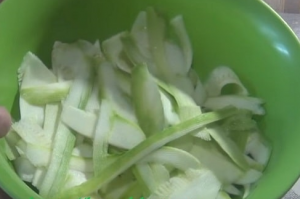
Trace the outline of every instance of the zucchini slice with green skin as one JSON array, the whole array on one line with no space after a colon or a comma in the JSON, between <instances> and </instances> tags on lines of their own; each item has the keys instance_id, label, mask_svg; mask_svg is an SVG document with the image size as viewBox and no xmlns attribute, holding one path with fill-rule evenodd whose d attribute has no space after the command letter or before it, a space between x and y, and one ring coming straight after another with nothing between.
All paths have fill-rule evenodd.
<instances>
[{"instance_id":1,"label":"zucchini slice with green skin","mask_svg":"<svg viewBox=\"0 0 300 199\"><path fill-rule=\"evenodd\" d=\"M188 152L175 148L171 147L167 147L165 146L150 154L141 160L140 163L159 163L164 165L168 165L180 170L184 171L190 168L193 169L197 169L201 167L200 161Z\"/></svg>"},{"instance_id":2,"label":"zucchini slice with green skin","mask_svg":"<svg viewBox=\"0 0 300 199\"><path fill-rule=\"evenodd\" d=\"M137 115L138 121L141 128L145 133L148 136L155 132L160 131L165 127L165 121L162 101L160 96L159 89L149 72L146 65L141 65L134 68L132 72L132 97L136 115ZM155 106L148 106L152 104Z\"/></svg>"},{"instance_id":3,"label":"zucchini slice with green skin","mask_svg":"<svg viewBox=\"0 0 300 199\"><path fill-rule=\"evenodd\" d=\"M112 180L117 176L129 168L144 157L149 154L155 150L176 139L183 136L188 134L210 123L218 121L237 113L236 112L236 108L229 107L228 108L213 112L203 114L174 126L168 128L159 133L155 133L150 137L135 147L119 157L119 158L103 170L102 173L96 176L79 186L74 187L61 193L54 197L54 199L59 199L76 198L81 196L90 194L101 188L104 184L108 183Z\"/></svg>"}]
</instances>

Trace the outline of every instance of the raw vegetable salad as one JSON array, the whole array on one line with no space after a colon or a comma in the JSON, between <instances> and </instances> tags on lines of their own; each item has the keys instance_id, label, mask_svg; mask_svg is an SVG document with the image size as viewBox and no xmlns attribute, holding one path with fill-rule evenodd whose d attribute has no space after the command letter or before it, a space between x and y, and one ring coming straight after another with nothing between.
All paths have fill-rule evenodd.
<instances>
[{"instance_id":1,"label":"raw vegetable salad","mask_svg":"<svg viewBox=\"0 0 300 199\"><path fill-rule=\"evenodd\" d=\"M16 171L22 180L30 183L38 189L40 195L47 199L75 199L89 197L96 199L121 199L134 198L163 199L229 199L236 196L243 198L247 197L253 184L262 176L271 152L270 146L263 137L253 116L264 115L263 100L250 96L247 90L232 69L226 66L219 66L212 70L206 81L201 81L197 72L192 68L193 50L182 15L177 16L168 21L150 7L139 13L130 30L121 32L102 42L98 41L92 43L83 39L72 43L54 42L52 54L52 65L47 67L37 56L30 52L25 55L18 71L21 119L13 123L10 133L5 137L7 157L13 162ZM230 84L238 88L224 95L223 89Z\"/></svg>"}]
</instances>

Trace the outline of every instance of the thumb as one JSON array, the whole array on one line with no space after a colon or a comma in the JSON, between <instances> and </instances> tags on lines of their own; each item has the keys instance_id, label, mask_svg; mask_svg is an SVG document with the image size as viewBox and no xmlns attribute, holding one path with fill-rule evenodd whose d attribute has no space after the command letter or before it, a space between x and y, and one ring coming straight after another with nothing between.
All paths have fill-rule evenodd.
<instances>
[{"instance_id":1,"label":"thumb","mask_svg":"<svg viewBox=\"0 0 300 199\"><path fill-rule=\"evenodd\" d=\"M11 117L7 110L3 107L0 107L0 138L4 137L8 132L10 129L12 121L11 122Z\"/></svg>"}]
</instances>

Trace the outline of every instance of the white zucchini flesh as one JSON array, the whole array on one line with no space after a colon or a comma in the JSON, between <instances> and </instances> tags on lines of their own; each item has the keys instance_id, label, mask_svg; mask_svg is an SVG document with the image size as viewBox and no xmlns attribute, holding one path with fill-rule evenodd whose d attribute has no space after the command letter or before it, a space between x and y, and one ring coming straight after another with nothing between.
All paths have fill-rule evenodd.
<instances>
[{"instance_id":1,"label":"white zucchini flesh","mask_svg":"<svg viewBox=\"0 0 300 199\"><path fill-rule=\"evenodd\" d=\"M149 39L147 27L148 27L147 20L147 14L145 11L141 11L136 18L131 29L131 32L130 32L134 39L139 49L143 56L149 59L152 57L150 50Z\"/></svg>"},{"instance_id":2,"label":"white zucchini flesh","mask_svg":"<svg viewBox=\"0 0 300 199\"><path fill-rule=\"evenodd\" d=\"M6 151L4 151L7 157L10 161L14 160L19 157L20 157L20 155L17 150L16 147L12 147L7 140L8 139L4 139L4 150Z\"/></svg>"},{"instance_id":3,"label":"white zucchini flesh","mask_svg":"<svg viewBox=\"0 0 300 199\"><path fill-rule=\"evenodd\" d=\"M114 110L115 114L120 116L121 117L131 121L132 122L137 123L137 118L135 114L134 113L134 108L132 102L128 99L124 97L125 95L121 90L116 79L116 70L111 62L102 62L98 68L98 75L97 77L100 87L99 89L100 91L101 100L104 99L108 100L112 105L112 109Z\"/></svg>"},{"instance_id":4,"label":"white zucchini flesh","mask_svg":"<svg viewBox=\"0 0 300 199\"><path fill-rule=\"evenodd\" d=\"M32 120L38 124L38 125L42 126L44 122L44 106L38 106L30 104L29 104L21 95L19 99L20 115L22 119L27 119Z\"/></svg>"},{"instance_id":5,"label":"white zucchini flesh","mask_svg":"<svg viewBox=\"0 0 300 199\"><path fill-rule=\"evenodd\" d=\"M234 72L233 70L226 66L221 66L214 68L214 69L210 74L207 80L204 85L205 85L206 90L209 97L216 97L221 95L222 88L227 85L229 84L233 84L237 86L238 90L234 93L231 94L233 94L246 96L248 95L248 91L247 90L241 82L239 78Z\"/></svg>"},{"instance_id":6,"label":"white zucchini flesh","mask_svg":"<svg viewBox=\"0 0 300 199\"><path fill-rule=\"evenodd\" d=\"M12 125L12 129L27 143L42 145L48 147L50 147L52 142L51 138L41 127L41 126L36 123L32 120L28 119L21 119L20 121L16 122Z\"/></svg>"},{"instance_id":7,"label":"white zucchini flesh","mask_svg":"<svg viewBox=\"0 0 300 199\"><path fill-rule=\"evenodd\" d=\"M268 163L271 153L271 149L270 144L268 144L266 140L264 140L260 134L256 132L254 133L252 133L249 137L246 146L246 151L244 151L248 154L251 154L256 162L260 164L265 165Z\"/></svg>"},{"instance_id":8,"label":"white zucchini flesh","mask_svg":"<svg viewBox=\"0 0 300 199\"><path fill-rule=\"evenodd\" d=\"M124 49L121 39L121 37L127 32L122 32L115 35L104 41L102 45L104 53L108 58L110 61L116 63L117 66L122 70L128 73L130 73L132 69L132 67L123 59L122 58L123 49Z\"/></svg>"},{"instance_id":9,"label":"white zucchini flesh","mask_svg":"<svg viewBox=\"0 0 300 199\"><path fill-rule=\"evenodd\" d=\"M42 146L37 145L27 144L25 154L28 159L34 166L39 167L48 167L50 162L52 152L50 148L46 148ZM91 158L85 158L73 155L70 159L69 167L72 169L79 171L86 172L91 172L93 171L92 167L93 163Z\"/></svg>"},{"instance_id":10,"label":"white zucchini flesh","mask_svg":"<svg viewBox=\"0 0 300 199\"><path fill-rule=\"evenodd\" d=\"M70 169L68 172L66 182L63 189L68 189L72 187L77 186L85 182L93 176L93 173L85 173L78 171Z\"/></svg>"},{"instance_id":11,"label":"white zucchini flesh","mask_svg":"<svg viewBox=\"0 0 300 199\"><path fill-rule=\"evenodd\" d=\"M30 163L30 161L24 157L18 157L13 161L16 171L16 172L21 179L27 182L32 182L34 176L35 170L36 172L36 167Z\"/></svg>"},{"instance_id":12,"label":"white zucchini flesh","mask_svg":"<svg viewBox=\"0 0 300 199\"><path fill-rule=\"evenodd\" d=\"M112 122L112 129L109 138L108 142L112 145L121 148L127 149L131 149L145 139L145 135L138 125L119 116L115 116ZM62 114L61 118L64 123L69 127L84 136L90 138L94 137L95 130L98 118L96 114L92 113L76 108L72 106L65 105ZM130 137L132 139L127 139Z\"/></svg>"},{"instance_id":13,"label":"white zucchini flesh","mask_svg":"<svg viewBox=\"0 0 300 199\"><path fill-rule=\"evenodd\" d=\"M91 145L84 143L82 144L81 144L75 147L72 152L72 155L75 156L86 158L92 158L93 156L93 150Z\"/></svg>"},{"instance_id":14,"label":"white zucchini flesh","mask_svg":"<svg viewBox=\"0 0 300 199\"><path fill-rule=\"evenodd\" d=\"M45 118L43 126L44 132L52 138L50 139L53 139L55 134L60 117L60 106L57 102L57 104L47 104L45 107Z\"/></svg>"},{"instance_id":15,"label":"white zucchini flesh","mask_svg":"<svg viewBox=\"0 0 300 199\"><path fill-rule=\"evenodd\" d=\"M189 198L198 199L199 197L209 199L215 199L217 196L221 187L220 181L216 178L212 172L206 169L196 170L190 169L185 172L185 175L171 178L169 181L159 187L156 192L155 192L147 199L164 199L162 198L178 199L186 197Z\"/></svg>"},{"instance_id":16,"label":"white zucchini flesh","mask_svg":"<svg viewBox=\"0 0 300 199\"><path fill-rule=\"evenodd\" d=\"M198 106L203 106L205 101L206 101L207 97L207 94L205 89L201 81L199 80L198 79L196 86L195 91L194 89L193 97L195 101Z\"/></svg>"},{"instance_id":17,"label":"white zucchini flesh","mask_svg":"<svg viewBox=\"0 0 300 199\"><path fill-rule=\"evenodd\" d=\"M185 72L185 74L189 71L192 64L192 60L193 54L192 45L187 32L183 18L180 14L172 19L170 23L174 30L174 31L179 39L181 50L182 48L182 52L185 59L185 63L182 68L184 68Z\"/></svg>"},{"instance_id":18,"label":"white zucchini flesh","mask_svg":"<svg viewBox=\"0 0 300 199\"><path fill-rule=\"evenodd\" d=\"M260 99L252 97L243 96L231 95L222 95L224 96L215 97L211 97L207 99L203 105L204 107L209 109L212 110L216 110L230 105L240 109L245 109L250 111L258 115L264 115L265 111L263 107L261 106L264 102Z\"/></svg>"},{"instance_id":19,"label":"white zucchini flesh","mask_svg":"<svg viewBox=\"0 0 300 199\"><path fill-rule=\"evenodd\" d=\"M233 183L243 185L255 182L261 177L262 173L253 169L249 169L245 171L242 170L236 165L227 157L222 154L216 146L209 142L206 142L202 140L198 139L191 152L191 154L198 158L204 166L210 169L219 178L222 183L229 184ZM226 172L223 171L226 170Z\"/></svg>"},{"instance_id":20,"label":"white zucchini flesh","mask_svg":"<svg viewBox=\"0 0 300 199\"><path fill-rule=\"evenodd\" d=\"M165 41L165 48L167 60L169 64L167 65L170 66L169 70L173 73L177 75L186 75L187 73L187 68L181 66L186 66L186 61L183 54L182 50L174 43L169 41Z\"/></svg>"}]
</instances>

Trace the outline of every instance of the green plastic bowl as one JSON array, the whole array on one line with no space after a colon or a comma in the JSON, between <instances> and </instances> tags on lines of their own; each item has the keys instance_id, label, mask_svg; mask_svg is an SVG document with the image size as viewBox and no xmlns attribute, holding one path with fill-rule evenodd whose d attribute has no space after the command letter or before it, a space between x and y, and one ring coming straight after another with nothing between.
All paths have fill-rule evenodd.
<instances>
[{"instance_id":1,"label":"green plastic bowl","mask_svg":"<svg viewBox=\"0 0 300 199\"><path fill-rule=\"evenodd\" d=\"M300 159L298 155L300 147L300 88L300 46L297 38L279 16L260 0L118 0L6 0L0 7L0 103L12 111L13 116L17 119L18 115L18 109L16 105L17 82L16 71L20 64L23 56L29 50L38 55L46 64L50 66L52 44L57 40L69 42L79 39L94 41L98 38L103 41L111 35L130 28L139 11L151 5L170 15L183 14L193 44L194 52L194 66L199 73L200 77L205 78L209 71L220 65L226 65L232 67L249 89L252 95L263 98L266 102L267 116L259 122L265 134L271 141L274 149L267 169L258 184L252 191L248 199L280 199L298 178L300 171ZM21 181L10 167L2 149L0 149L0 186L15 199L41 198ZM3 148L2 139L0 145Z\"/></svg>"}]
</instances>

